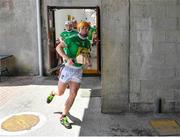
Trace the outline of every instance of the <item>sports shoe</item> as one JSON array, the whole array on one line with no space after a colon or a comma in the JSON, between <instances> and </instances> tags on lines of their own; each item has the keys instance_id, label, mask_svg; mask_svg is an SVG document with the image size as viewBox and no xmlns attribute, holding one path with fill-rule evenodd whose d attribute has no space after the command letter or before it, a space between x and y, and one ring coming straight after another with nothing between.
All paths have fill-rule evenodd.
<instances>
[{"instance_id":1,"label":"sports shoe","mask_svg":"<svg viewBox=\"0 0 180 137\"><path fill-rule=\"evenodd\" d=\"M47 98L47 102L48 104L51 103L51 102L53 99L55 95L54 95L51 93Z\"/></svg>"},{"instance_id":2,"label":"sports shoe","mask_svg":"<svg viewBox=\"0 0 180 137\"><path fill-rule=\"evenodd\" d=\"M60 123L65 127L68 129L71 129L72 128L70 122L69 124L67 116L63 116L60 120Z\"/></svg>"}]
</instances>

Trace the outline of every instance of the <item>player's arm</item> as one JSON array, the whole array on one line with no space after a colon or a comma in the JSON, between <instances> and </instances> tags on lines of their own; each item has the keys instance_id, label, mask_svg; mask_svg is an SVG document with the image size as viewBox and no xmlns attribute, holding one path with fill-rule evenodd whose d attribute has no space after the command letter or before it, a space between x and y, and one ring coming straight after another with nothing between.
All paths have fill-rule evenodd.
<instances>
[{"instance_id":1,"label":"player's arm","mask_svg":"<svg viewBox=\"0 0 180 137\"><path fill-rule=\"evenodd\" d=\"M65 48L66 47L63 41L61 42L60 43L56 48L57 53L63 58L70 64L73 64L72 59L69 58L64 52L63 48Z\"/></svg>"},{"instance_id":2,"label":"player's arm","mask_svg":"<svg viewBox=\"0 0 180 137\"><path fill-rule=\"evenodd\" d=\"M57 53L62 57L67 60L68 60L68 57L64 52L63 48L65 48L65 46L64 42L60 42L56 48Z\"/></svg>"}]
</instances>

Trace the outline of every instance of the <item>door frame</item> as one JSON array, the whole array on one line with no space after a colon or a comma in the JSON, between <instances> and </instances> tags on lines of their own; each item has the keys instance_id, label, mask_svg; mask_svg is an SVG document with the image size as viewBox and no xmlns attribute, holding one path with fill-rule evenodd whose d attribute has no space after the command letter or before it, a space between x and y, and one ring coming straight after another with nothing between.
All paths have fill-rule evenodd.
<instances>
[{"instance_id":1,"label":"door frame","mask_svg":"<svg viewBox=\"0 0 180 137\"><path fill-rule=\"evenodd\" d=\"M96 21L97 31L97 37L98 41L96 47L97 45L97 70L85 70L84 69L83 74L89 76L93 76L95 75L100 76L101 74L101 46L100 25L100 10L98 6L94 7L74 6L47 6L47 10L48 28L48 38L49 54L50 54L49 57L50 67L52 68L57 66L58 62L56 55L55 47L56 45L56 41L55 36L56 38L55 25L55 18L54 11L57 9L95 9L96 11L97 23Z\"/></svg>"}]
</instances>

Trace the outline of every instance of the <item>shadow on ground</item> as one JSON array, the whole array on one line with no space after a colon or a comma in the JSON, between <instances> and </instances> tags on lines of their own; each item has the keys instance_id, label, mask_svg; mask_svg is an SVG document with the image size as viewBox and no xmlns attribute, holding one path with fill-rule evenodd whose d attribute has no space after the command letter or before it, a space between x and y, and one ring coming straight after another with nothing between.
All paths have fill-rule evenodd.
<instances>
[{"instance_id":1,"label":"shadow on ground","mask_svg":"<svg viewBox=\"0 0 180 137\"><path fill-rule=\"evenodd\" d=\"M73 122L70 122L71 126L78 125L76 126L81 126L82 121L78 118L69 113L68 114L67 116L70 120L71 121ZM54 114L62 114L62 112L54 112Z\"/></svg>"},{"instance_id":2,"label":"shadow on ground","mask_svg":"<svg viewBox=\"0 0 180 137\"><path fill-rule=\"evenodd\" d=\"M83 119L81 123L81 127L80 131L79 136L128 136L148 136L157 135L153 129L149 125L149 121L150 117L148 116L149 117L144 116L147 114L131 114L127 113L115 114L107 114L101 113L101 99L100 94L101 90L92 89L91 96L90 94L90 99L88 107L85 111ZM81 96L84 97L89 97L87 96ZM96 92L98 93L93 93Z\"/></svg>"},{"instance_id":3,"label":"shadow on ground","mask_svg":"<svg viewBox=\"0 0 180 137\"><path fill-rule=\"evenodd\" d=\"M58 76L54 76L56 75L52 76L43 77L35 76L17 76L15 77L11 76L7 77L6 75L6 77L2 77L0 82L0 86L16 86L33 85L57 85L58 83ZM82 81L81 88L91 88L95 87L100 86L100 77L88 77L84 76Z\"/></svg>"},{"instance_id":4,"label":"shadow on ground","mask_svg":"<svg viewBox=\"0 0 180 137\"><path fill-rule=\"evenodd\" d=\"M0 83L0 86L17 86L32 85L57 85L58 80L57 76L40 77L36 76L19 76L17 77L4 77Z\"/></svg>"}]
</instances>

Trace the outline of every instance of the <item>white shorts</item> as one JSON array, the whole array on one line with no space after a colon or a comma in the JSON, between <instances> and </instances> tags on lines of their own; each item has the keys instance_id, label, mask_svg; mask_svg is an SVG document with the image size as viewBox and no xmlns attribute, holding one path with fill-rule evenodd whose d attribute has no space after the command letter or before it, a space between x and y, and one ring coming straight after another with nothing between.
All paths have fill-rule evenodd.
<instances>
[{"instance_id":1,"label":"white shorts","mask_svg":"<svg viewBox=\"0 0 180 137\"><path fill-rule=\"evenodd\" d=\"M82 68L76 68L78 67L74 68L76 67L65 66L61 72L61 75L59 76L59 80L64 83L68 83L69 81L73 81L79 83L81 83L82 76L82 72L83 72Z\"/></svg>"}]
</instances>

